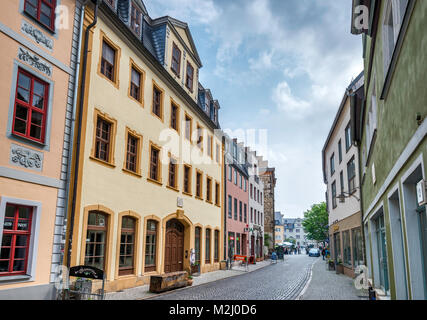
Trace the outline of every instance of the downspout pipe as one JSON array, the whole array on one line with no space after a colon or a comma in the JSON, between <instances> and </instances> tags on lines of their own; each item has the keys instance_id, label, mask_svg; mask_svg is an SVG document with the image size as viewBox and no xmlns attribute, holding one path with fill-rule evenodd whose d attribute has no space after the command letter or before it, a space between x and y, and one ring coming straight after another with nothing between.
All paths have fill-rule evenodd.
<instances>
[{"instance_id":1,"label":"downspout pipe","mask_svg":"<svg viewBox=\"0 0 427 320\"><path fill-rule=\"evenodd\" d=\"M76 144L76 151L74 168L74 172L73 191L71 212L70 223L68 248L67 257L67 267L70 268L73 235L75 215L76 205L76 193L79 175L79 167L80 149L81 139L82 121L82 117L85 94L86 73L87 67L88 48L89 42L89 34L91 29L95 26L97 22L98 12L98 8L100 4L101 0L91 0L95 3L94 16L94 20L87 28L85 32L84 48L83 53L82 75L81 84L80 82L81 89L79 103L79 107L78 120L77 124L78 126Z\"/></svg>"},{"instance_id":2,"label":"downspout pipe","mask_svg":"<svg viewBox=\"0 0 427 320\"><path fill-rule=\"evenodd\" d=\"M74 80L73 98L72 115L70 135L69 149L68 154L68 159L72 159L73 155L74 136L75 130L76 108L77 104L78 84L80 73L81 48L81 44L83 31L84 11L85 11L86 2L83 2L80 11L80 23L79 27L78 48L77 53L76 68ZM70 193L71 175L71 171L72 163L70 162L67 169L67 178L66 195L66 199L69 199ZM64 215L65 219L63 225L64 230L63 233L66 237L67 220L68 214L68 207L66 205ZM64 251L61 258L62 259L61 263L63 265Z\"/></svg>"}]
</instances>

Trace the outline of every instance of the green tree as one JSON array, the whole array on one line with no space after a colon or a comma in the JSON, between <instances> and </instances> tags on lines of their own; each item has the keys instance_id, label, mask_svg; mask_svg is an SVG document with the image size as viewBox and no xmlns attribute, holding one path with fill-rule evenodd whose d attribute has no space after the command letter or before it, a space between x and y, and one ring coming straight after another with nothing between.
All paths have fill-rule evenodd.
<instances>
[{"instance_id":1,"label":"green tree","mask_svg":"<svg viewBox=\"0 0 427 320\"><path fill-rule=\"evenodd\" d=\"M308 240L322 241L326 240L328 236L328 214L326 208L326 202L321 203L312 205L311 209L305 212L304 213L304 219L302 223L305 232L306 232Z\"/></svg>"},{"instance_id":2,"label":"green tree","mask_svg":"<svg viewBox=\"0 0 427 320\"><path fill-rule=\"evenodd\" d=\"M288 238L290 239L285 239L285 242L288 242L293 244L294 246L296 244L296 240L292 238Z\"/></svg>"}]
</instances>

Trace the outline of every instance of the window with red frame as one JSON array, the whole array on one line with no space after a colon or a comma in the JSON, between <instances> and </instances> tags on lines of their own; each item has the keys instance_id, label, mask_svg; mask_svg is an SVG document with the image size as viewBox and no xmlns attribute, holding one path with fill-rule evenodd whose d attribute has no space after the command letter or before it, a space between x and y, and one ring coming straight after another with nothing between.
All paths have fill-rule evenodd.
<instances>
[{"instance_id":1,"label":"window with red frame","mask_svg":"<svg viewBox=\"0 0 427 320\"><path fill-rule=\"evenodd\" d=\"M39 142L44 142L45 134L48 95L49 85L36 77L20 69L19 68L18 75L15 102L14 118L12 132L17 135L23 137Z\"/></svg>"},{"instance_id":2,"label":"window with red frame","mask_svg":"<svg viewBox=\"0 0 427 320\"><path fill-rule=\"evenodd\" d=\"M28 255L31 233L32 216L33 212L31 207L8 204L7 203L6 208L0 252L0 276L22 275L26 274L27 270Z\"/></svg>"},{"instance_id":3,"label":"window with red frame","mask_svg":"<svg viewBox=\"0 0 427 320\"><path fill-rule=\"evenodd\" d=\"M50 29L50 30L54 30L55 18L55 14L56 0L25 0L24 9L25 12L37 20L43 25Z\"/></svg>"}]
</instances>

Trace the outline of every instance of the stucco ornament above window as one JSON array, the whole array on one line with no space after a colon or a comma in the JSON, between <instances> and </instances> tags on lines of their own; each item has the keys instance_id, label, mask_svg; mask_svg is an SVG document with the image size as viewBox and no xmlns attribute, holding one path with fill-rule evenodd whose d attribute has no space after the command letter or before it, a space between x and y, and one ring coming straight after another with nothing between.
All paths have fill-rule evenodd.
<instances>
[{"instance_id":1,"label":"stucco ornament above window","mask_svg":"<svg viewBox=\"0 0 427 320\"><path fill-rule=\"evenodd\" d=\"M23 32L32 38L37 44L41 44L48 49L52 50L53 48L53 41L47 37L40 31L24 20L22 22L21 28L22 32Z\"/></svg>"},{"instance_id":2,"label":"stucco ornament above window","mask_svg":"<svg viewBox=\"0 0 427 320\"><path fill-rule=\"evenodd\" d=\"M10 163L16 166L31 169L38 171L42 171L43 157L43 153L38 152L18 145L12 144L11 146L10 159Z\"/></svg>"},{"instance_id":3,"label":"stucco ornament above window","mask_svg":"<svg viewBox=\"0 0 427 320\"><path fill-rule=\"evenodd\" d=\"M50 77L52 73L52 69L51 65L44 61L39 57L35 54L30 53L29 51L20 47L18 53L18 57L20 60L25 62L31 66L37 69L45 74Z\"/></svg>"}]
</instances>

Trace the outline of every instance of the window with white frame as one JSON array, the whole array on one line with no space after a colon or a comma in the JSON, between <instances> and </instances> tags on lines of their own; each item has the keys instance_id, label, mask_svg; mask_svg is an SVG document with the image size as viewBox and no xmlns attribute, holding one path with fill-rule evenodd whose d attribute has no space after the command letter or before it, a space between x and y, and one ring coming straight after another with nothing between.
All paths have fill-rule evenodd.
<instances>
[{"instance_id":1,"label":"window with white frame","mask_svg":"<svg viewBox=\"0 0 427 320\"><path fill-rule=\"evenodd\" d=\"M370 149L374 135L375 131L377 128L377 105L376 92L375 75L374 77L374 83L372 92L371 97L371 102L368 113L367 117L366 132L366 139L367 153L369 154Z\"/></svg>"},{"instance_id":2,"label":"window with white frame","mask_svg":"<svg viewBox=\"0 0 427 320\"><path fill-rule=\"evenodd\" d=\"M385 6L385 12L383 20L383 47L384 73L384 77L386 76L393 54L397 41L401 27L408 3L408 0L387 0Z\"/></svg>"}]
</instances>

